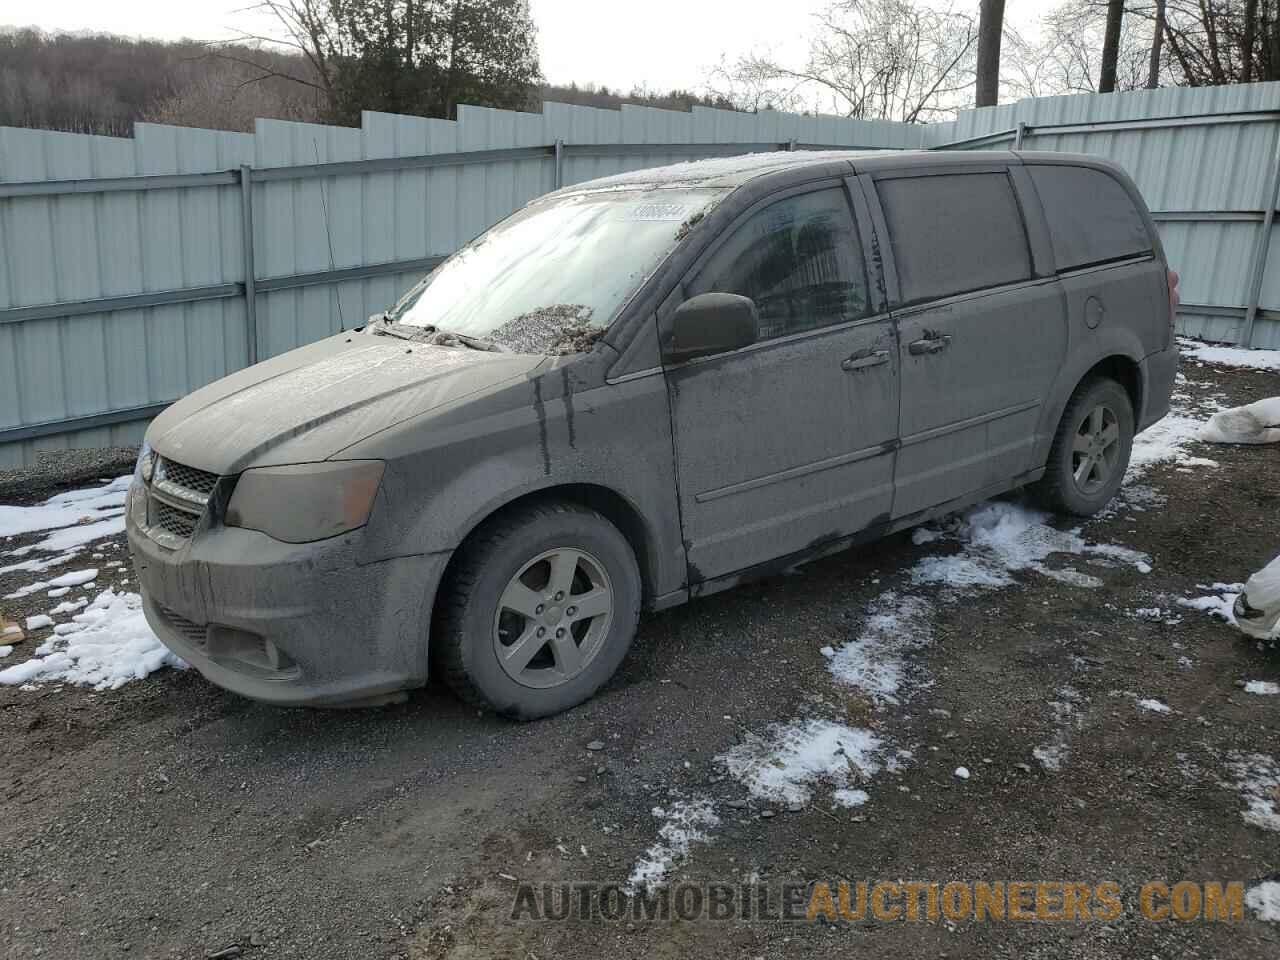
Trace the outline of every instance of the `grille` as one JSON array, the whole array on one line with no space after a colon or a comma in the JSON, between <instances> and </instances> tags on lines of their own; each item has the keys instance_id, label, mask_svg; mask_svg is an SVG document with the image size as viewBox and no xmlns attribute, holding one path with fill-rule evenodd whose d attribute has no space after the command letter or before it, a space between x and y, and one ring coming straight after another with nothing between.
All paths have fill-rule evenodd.
<instances>
[{"instance_id":1,"label":"grille","mask_svg":"<svg viewBox=\"0 0 1280 960\"><path fill-rule=\"evenodd\" d=\"M175 630L184 636L189 642L198 647L202 648L206 645L207 635L207 628L196 623L182 616L166 606L159 605L159 610Z\"/></svg>"},{"instance_id":2,"label":"grille","mask_svg":"<svg viewBox=\"0 0 1280 960\"><path fill-rule=\"evenodd\" d=\"M152 525L157 526L176 537L188 538L192 535L199 520L200 516L176 508L155 498L152 498Z\"/></svg>"},{"instance_id":3,"label":"grille","mask_svg":"<svg viewBox=\"0 0 1280 960\"><path fill-rule=\"evenodd\" d=\"M156 476L157 480L165 480L174 485L199 494L206 498L211 494L218 479L218 475L176 463L167 459L161 459Z\"/></svg>"}]
</instances>

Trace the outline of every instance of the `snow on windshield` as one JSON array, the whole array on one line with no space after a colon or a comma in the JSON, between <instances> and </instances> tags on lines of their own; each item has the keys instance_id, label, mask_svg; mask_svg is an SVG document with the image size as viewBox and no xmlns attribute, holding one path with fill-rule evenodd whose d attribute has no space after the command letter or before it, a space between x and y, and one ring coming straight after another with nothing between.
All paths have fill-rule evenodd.
<instances>
[{"instance_id":1,"label":"snow on windshield","mask_svg":"<svg viewBox=\"0 0 1280 960\"><path fill-rule=\"evenodd\" d=\"M486 340L512 351L526 353L570 353L590 349L629 298L689 231L684 225L697 222L725 192L721 190L669 190L570 195L530 205L461 249L410 292L390 314L393 322Z\"/></svg>"}]
</instances>

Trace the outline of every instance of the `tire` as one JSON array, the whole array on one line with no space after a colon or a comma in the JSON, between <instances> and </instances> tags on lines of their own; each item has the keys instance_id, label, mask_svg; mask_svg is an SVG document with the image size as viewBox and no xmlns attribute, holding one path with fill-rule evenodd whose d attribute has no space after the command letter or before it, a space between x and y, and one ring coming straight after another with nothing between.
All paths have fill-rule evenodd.
<instances>
[{"instance_id":1,"label":"tire","mask_svg":"<svg viewBox=\"0 0 1280 960\"><path fill-rule=\"evenodd\" d=\"M1091 517L1106 506L1120 488L1129 463L1134 435L1134 413L1128 393L1119 383L1107 378L1093 378L1081 384L1069 400L1054 438L1043 478L1030 488L1036 499L1050 510ZM1101 421L1102 430L1095 429Z\"/></svg>"},{"instance_id":2,"label":"tire","mask_svg":"<svg viewBox=\"0 0 1280 960\"><path fill-rule=\"evenodd\" d=\"M552 501L521 508L487 522L463 545L438 608L439 619L432 645L433 660L449 686L467 702L515 719L530 720L564 711L588 699L614 674L629 649L638 623L642 590L636 558L627 540L605 517L588 507Z\"/></svg>"}]
</instances>

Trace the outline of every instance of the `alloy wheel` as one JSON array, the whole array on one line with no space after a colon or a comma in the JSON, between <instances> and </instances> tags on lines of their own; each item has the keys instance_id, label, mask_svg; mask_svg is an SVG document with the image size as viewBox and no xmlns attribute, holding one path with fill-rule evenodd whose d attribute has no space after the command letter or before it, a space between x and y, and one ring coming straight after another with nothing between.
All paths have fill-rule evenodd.
<instances>
[{"instance_id":1,"label":"alloy wheel","mask_svg":"<svg viewBox=\"0 0 1280 960\"><path fill-rule=\"evenodd\" d=\"M1106 486L1111 480L1118 466L1122 450L1119 421L1114 411L1108 405L1102 404L1093 409L1083 420L1075 432L1072 448L1072 474L1077 487L1082 493L1091 494Z\"/></svg>"},{"instance_id":2,"label":"alloy wheel","mask_svg":"<svg viewBox=\"0 0 1280 960\"><path fill-rule=\"evenodd\" d=\"M494 620L493 641L498 661L505 673L517 682L528 687L547 688L565 683L582 672L600 651L611 627L614 605L613 587L602 563L590 553L573 547L551 549L531 559L512 577L500 598Z\"/></svg>"}]
</instances>

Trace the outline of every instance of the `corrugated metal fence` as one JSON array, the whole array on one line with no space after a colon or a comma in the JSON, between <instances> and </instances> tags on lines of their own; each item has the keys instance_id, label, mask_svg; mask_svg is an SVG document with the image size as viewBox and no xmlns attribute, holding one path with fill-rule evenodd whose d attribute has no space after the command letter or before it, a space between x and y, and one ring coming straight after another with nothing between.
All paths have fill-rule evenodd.
<instances>
[{"instance_id":1,"label":"corrugated metal fence","mask_svg":"<svg viewBox=\"0 0 1280 960\"><path fill-rule=\"evenodd\" d=\"M1213 341L1280 348L1280 242L1273 239L1280 175L1280 82L1194 89L1170 89L1107 95L1044 98L963 113L953 126L954 138L946 145L961 148L1049 150L1098 154L1121 164L1136 180L1158 224L1169 259L1182 277L1181 332Z\"/></svg>"},{"instance_id":2,"label":"corrugated metal fence","mask_svg":"<svg viewBox=\"0 0 1280 960\"><path fill-rule=\"evenodd\" d=\"M386 306L443 256L529 200L559 185L678 160L765 150L829 147L900 149L954 146L1076 150L1112 156L1133 173L1158 218L1171 258L1185 276L1183 331L1233 343L1252 322L1255 345L1280 344L1280 245L1270 245L1280 142L1280 83L1245 87L1051 99L968 112L952 123L920 126L767 113L750 115L696 108L690 114L630 106L614 111L547 103L541 115L462 107L457 122L365 113L359 129L259 120L253 135L138 124L133 140L0 128L0 467L32 461L40 450L137 442L146 420L171 400L243 366L353 325Z\"/></svg>"}]
</instances>

